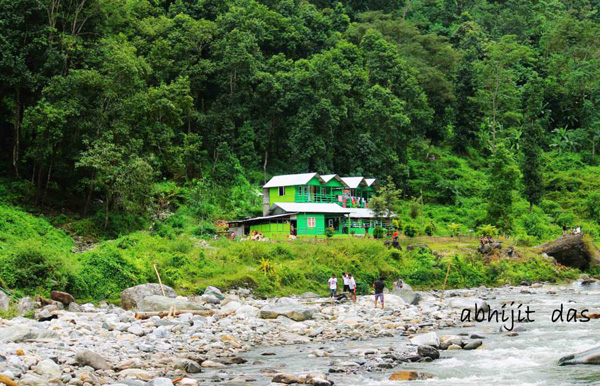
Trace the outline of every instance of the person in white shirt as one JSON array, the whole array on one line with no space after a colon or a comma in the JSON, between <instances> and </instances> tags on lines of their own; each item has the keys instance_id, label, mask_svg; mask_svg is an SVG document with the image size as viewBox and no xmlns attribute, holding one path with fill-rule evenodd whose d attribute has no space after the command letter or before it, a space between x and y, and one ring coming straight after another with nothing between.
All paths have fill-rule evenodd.
<instances>
[{"instance_id":1,"label":"person in white shirt","mask_svg":"<svg viewBox=\"0 0 600 386\"><path fill-rule=\"evenodd\" d=\"M353 274L348 274L348 283L349 291L351 294L353 303L355 304L356 302L356 283L354 277L351 275Z\"/></svg>"},{"instance_id":2,"label":"person in white shirt","mask_svg":"<svg viewBox=\"0 0 600 386\"><path fill-rule=\"evenodd\" d=\"M343 284L344 284L343 288L343 292L350 292L349 287L349 275L347 272L343 274Z\"/></svg>"},{"instance_id":3,"label":"person in white shirt","mask_svg":"<svg viewBox=\"0 0 600 386\"><path fill-rule=\"evenodd\" d=\"M328 281L330 292L330 296L332 304L333 304L333 300L336 295L337 291L337 279L335 276L335 274L332 274L331 279L330 277Z\"/></svg>"}]
</instances>

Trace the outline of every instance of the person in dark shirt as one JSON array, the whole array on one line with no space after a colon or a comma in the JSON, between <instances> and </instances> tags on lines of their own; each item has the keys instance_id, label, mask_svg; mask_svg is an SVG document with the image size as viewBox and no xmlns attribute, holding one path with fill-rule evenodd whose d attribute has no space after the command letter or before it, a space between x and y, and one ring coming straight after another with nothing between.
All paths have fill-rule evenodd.
<instances>
[{"instance_id":1,"label":"person in dark shirt","mask_svg":"<svg viewBox=\"0 0 600 386\"><path fill-rule=\"evenodd\" d=\"M383 277L380 277L378 280L373 283L373 287L375 290L375 306L373 307L377 308L377 305L379 299L381 303L381 308L384 309L384 299L383 292L385 285L383 281Z\"/></svg>"}]
</instances>

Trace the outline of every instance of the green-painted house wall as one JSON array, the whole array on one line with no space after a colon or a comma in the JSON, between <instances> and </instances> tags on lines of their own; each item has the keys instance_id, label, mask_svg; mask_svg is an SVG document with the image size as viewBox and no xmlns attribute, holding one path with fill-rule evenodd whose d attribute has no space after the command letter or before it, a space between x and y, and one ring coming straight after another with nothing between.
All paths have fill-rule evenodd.
<instances>
[{"instance_id":1,"label":"green-painted house wall","mask_svg":"<svg viewBox=\"0 0 600 386\"><path fill-rule=\"evenodd\" d=\"M298 235L323 235L325 232L325 218L324 214L297 214L297 229ZM315 218L315 227L308 227L308 219L313 217Z\"/></svg>"},{"instance_id":2,"label":"green-painted house wall","mask_svg":"<svg viewBox=\"0 0 600 386\"><path fill-rule=\"evenodd\" d=\"M258 224L250 226L250 232L255 231L260 232L266 237L273 238L279 236L285 237L290 234L290 222L273 222L275 223Z\"/></svg>"},{"instance_id":3,"label":"green-painted house wall","mask_svg":"<svg viewBox=\"0 0 600 386\"><path fill-rule=\"evenodd\" d=\"M295 186L285 186L285 195L279 196L279 187L270 188L269 192L270 200L270 206L277 202L295 202Z\"/></svg>"},{"instance_id":4,"label":"green-painted house wall","mask_svg":"<svg viewBox=\"0 0 600 386\"><path fill-rule=\"evenodd\" d=\"M305 185L308 185L321 186L320 180L315 177L314 177Z\"/></svg>"}]
</instances>

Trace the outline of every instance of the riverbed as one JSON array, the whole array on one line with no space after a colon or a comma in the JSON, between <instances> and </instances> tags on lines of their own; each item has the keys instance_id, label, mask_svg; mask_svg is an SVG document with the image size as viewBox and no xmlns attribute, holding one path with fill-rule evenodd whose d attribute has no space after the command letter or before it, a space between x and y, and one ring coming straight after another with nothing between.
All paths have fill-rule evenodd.
<instances>
[{"instance_id":1,"label":"riverbed","mask_svg":"<svg viewBox=\"0 0 600 386\"><path fill-rule=\"evenodd\" d=\"M538 285L534 287L508 287L488 290L485 299L492 309L501 309L502 305L514 302L535 311L531 318L534 322L518 324L512 335L499 329L503 323L475 322L471 327L456 327L434 330L438 336L460 334L477 334L483 337L483 344L478 350L443 350L439 360L422 363L404 363L392 369L369 368L364 366L350 367L347 373L332 373L327 376L338 385L395 385L399 382L389 380L391 373L400 370L414 370L431 374L433 378L420 381L411 381L415 385L553 385L600 384L600 366L587 365L567 366L558 366L557 362L560 357L600 345L599 320L591 320L587 322L551 322L552 312L563 304L565 318L568 308L578 309L578 313L585 309L597 313L600 309L600 288L598 284L583 285L579 282L565 286ZM380 354L389 348L409 341L407 336L401 334L383 338L334 341L323 344L306 344L271 347L258 347L241 354L247 363L222 370L210 370L196 376L204 385L239 375L254 380L254 385L269 385L274 371L296 374L311 372L326 373L339 362L365 361L351 354L357 349L372 349ZM316 349L330 353L328 357L317 357L311 354ZM448 292L448 296L463 294L461 290ZM237 384L226 381L219 384Z\"/></svg>"}]
</instances>

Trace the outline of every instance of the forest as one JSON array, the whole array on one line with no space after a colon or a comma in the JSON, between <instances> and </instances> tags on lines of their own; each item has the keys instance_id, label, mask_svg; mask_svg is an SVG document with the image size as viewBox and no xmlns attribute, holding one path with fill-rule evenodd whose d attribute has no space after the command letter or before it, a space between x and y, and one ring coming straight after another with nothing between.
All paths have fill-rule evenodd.
<instances>
[{"instance_id":1,"label":"forest","mask_svg":"<svg viewBox=\"0 0 600 386\"><path fill-rule=\"evenodd\" d=\"M219 228L218 222L260 213L260 186L274 174L310 172L369 176L402 193L393 210L418 234L440 235L465 234L488 226L528 247L559 236L562 228L582 227L590 236L600 237L600 12L599 0L346 0L13 0L0 2L0 208L0 259L51 248L47 243L15 246L15 233L26 243L28 226L46 238L41 219L64 233L55 251L60 255L90 244L147 232L152 237L175 240L182 234L209 239ZM16 232L13 220L28 213L35 215Z\"/></svg>"}]
</instances>

